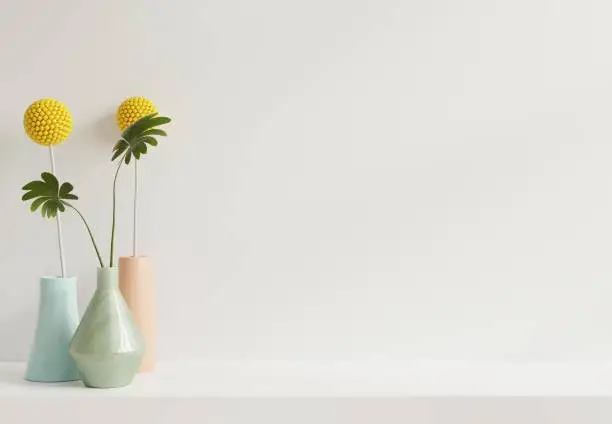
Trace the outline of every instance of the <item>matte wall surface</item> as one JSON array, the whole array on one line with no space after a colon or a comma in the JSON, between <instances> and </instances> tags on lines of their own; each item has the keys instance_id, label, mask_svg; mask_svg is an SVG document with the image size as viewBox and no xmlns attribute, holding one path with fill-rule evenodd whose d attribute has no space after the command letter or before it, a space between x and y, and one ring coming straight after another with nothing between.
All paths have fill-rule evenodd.
<instances>
[{"instance_id":1,"label":"matte wall surface","mask_svg":"<svg viewBox=\"0 0 612 424\"><path fill-rule=\"evenodd\" d=\"M103 2L4 0L0 17L1 89L0 118L0 340L11 340L0 348L0 360L25 360L35 325L39 276L58 274L54 223L31 213L20 200L20 187L49 168L47 150L27 140L21 125L23 111L35 98L54 97L68 104L74 113L75 132L56 152L58 175L74 183L79 202L107 258L111 211L112 147L118 138L113 112L126 96L147 95L174 121L166 138L140 162L140 254L154 258L158 291L158 343L160 359L489 359L604 359L612 357L612 58L610 52L612 3L602 0L257 0L107 0ZM95 289L96 258L77 216L64 215L68 272L78 277L81 311ZM117 255L131 255L131 169L125 168L119 178Z\"/></svg>"}]
</instances>

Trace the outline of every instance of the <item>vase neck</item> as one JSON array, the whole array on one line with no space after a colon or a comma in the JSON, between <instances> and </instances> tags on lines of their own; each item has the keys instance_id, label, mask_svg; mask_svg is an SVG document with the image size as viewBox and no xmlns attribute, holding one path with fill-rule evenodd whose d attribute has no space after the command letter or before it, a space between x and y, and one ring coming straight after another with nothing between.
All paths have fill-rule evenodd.
<instances>
[{"instance_id":1,"label":"vase neck","mask_svg":"<svg viewBox=\"0 0 612 424\"><path fill-rule=\"evenodd\" d=\"M40 288L42 292L63 291L76 289L76 277L41 277L40 282Z\"/></svg>"},{"instance_id":2,"label":"vase neck","mask_svg":"<svg viewBox=\"0 0 612 424\"><path fill-rule=\"evenodd\" d=\"M118 288L118 267L113 267L111 268L98 268L97 275L97 288L102 290L107 289L111 289Z\"/></svg>"}]
</instances>

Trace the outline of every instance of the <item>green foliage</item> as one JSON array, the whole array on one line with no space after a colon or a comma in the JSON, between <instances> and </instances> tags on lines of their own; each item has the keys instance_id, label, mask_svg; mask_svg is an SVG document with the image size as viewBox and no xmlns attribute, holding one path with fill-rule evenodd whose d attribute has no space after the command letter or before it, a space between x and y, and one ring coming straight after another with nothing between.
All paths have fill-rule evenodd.
<instances>
[{"instance_id":1,"label":"green foliage","mask_svg":"<svg viewBox=\"0 0 612 424\"><path fill-rule=\"evenodd\" d=\"M81 213L74 205L68 202L68 200L78 200L78 197L72 193L73 189L73 185L67 182L60 185L58 180L52 173L46 172L41 173L41 180L35 180L30 182L21 188L27 192L22 197L23 201L33 200L30 206L31 211L34 212L41 207L42 217L55 218L59 212L63 212L68 208L72 209L80 217L84 224L91 240L99 262L100 266L104 268L104 264L90 227Z\"/></svg>"},{"instance_id":2,"label":"green foliage","mask_svg":"<svg viewBox=\"0 0 612 424\"><path fill-rule=\"evenodd\" d=\"M60 186L59 182L53 174L44 171L41 175L41 180L33 180L21 188L27 192L22 197L23 201L33 200L30 207L31 211L34 212L40 208L42 217L55 218L58 212L64 212L67 206L71 206L65 201L70 200L76 200L79 198L74 194L72 194L73 187L71 183L65 182Z\"/></svg>"},{"instance_id":3,"label":"green foliage","mask_svg":"<svg viewBox=\"0 0 612 424\"><path fill-rule=\"evenodd\" d=\"M153 147L158 145L157 136L167 136L166 132L156 127L172 122L169 117L160 116L156 113L144 117L137 121L125 130L122 134L122 138L114 145L111 161L121 158L128 165L132 159L139 160L142 155L146 154L149 146Z\"/></svg>"}]
</instances>

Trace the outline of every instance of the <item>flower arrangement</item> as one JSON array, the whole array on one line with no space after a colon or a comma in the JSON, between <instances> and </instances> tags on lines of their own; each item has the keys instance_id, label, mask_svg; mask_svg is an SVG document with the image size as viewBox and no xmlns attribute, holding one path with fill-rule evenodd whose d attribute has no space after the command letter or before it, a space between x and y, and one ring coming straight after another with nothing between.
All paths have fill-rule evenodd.
<instances>
[{"instance_id":1,"label":"flower arrangement","mask_svg":"<svg viewBox=\"0 0 612 424\"><path fill-rule=\"evenodd\" d=\"M116 176L122 164L129 165L134 157L134 180L133 203L132 257L137 257L137 232L138 188L138 161L142 155L146 154L149 146L157 146L156 136L167 136L166 132L156 127L150 127L139 134L137 130L128 130L137 122L152 124L158 126L170 122L169 118L157 116L157 109L151 101L143 97L130 97L123 101L117 110L116 119L119 129L123 131L122 139L117 142L113 150L112 161L120 158ZM113 190L113 212L115 203L115 184ZM133 143L134 139L142 141L138 144ZM115 225L114 213L113 215L113 229ZM111 257L114 255L111 249Z\"/></svg>"},{"instance_id":2,"label":"flower arrangement","mask_svg":"<svg viewBox=\"0 0 612 424\"><path fill-rule=\"evenodd\" d=\"M63 211L68 207L73 207L71 202L78 197L72 193L73 188L68 182L60 185L54 174L56 170L54 152L54 146L58 146L66 140L72 131L72 115L65 105L55 99L41 99L31 104L25 111L23 121L25 132L32 141L48 148L51 172L43 172L40 181L33 181L24 186L26 192L23 196L23 200L33 200L31 207L32 212L40 209L44 217L54 218L57 224L57 233L61 271L61 276L53 276L41 277L40 282L39 311L36 330L26 369L25 378L30 381L43 382L59 382L79 379L79 373L69 354L69 338L76 330L78 323L78 309L76 291L76 277L68 277L65 263L61 220L58 212Z\"/></svg>"},{"instance_id":3,"label":"flower arrangement","mask_svg":"<svg viewBox=\"0 0 612 424\"><path fill-rule=\"evenodd\" d=\"M134 203L133 260L144 263L140 277L147 277L146 258L136 258L137 178L137 163L150 149L158 144L157 138L167 134L159 127L170 122L171 118L159 116L153 103L143 97L133 97L124 101L117 111L117 124L122 132L112 151L111 161L117 161L112 190L112 222L109 258L105 263L91 228L84 215L76 206L77 197L71 182L60 182L56 175L53 146L61 144L72 131L72 117L66 106L54 99L42 99L31 104L25 112L23 121L25 132L35 142L49 148L51 172L42 172L40 178L23 185L22 201L31 201L30 208L32 212L40 210L43 217L56 219L57 224L62 278L41 278L41 292L38 322L34 346L31 352L26 378L33 381L66 381L81 378L86 386L101 388L120 387L129 384L142 364L154 361L154 335L154 326L143 330L143 315L150 323L151 297L139 296L139 284L133 285L126 301L120 291L134 282L121 277L119 271L131 274L124 258L120 267L115 267L116 197L117 178L123 165L134 163L135 182ZM64 278L66 274L60 215L68 209L76 213L83 223L89 236L98 260L97 288L79 325L76 298L76 278ZM141 306L134 311L136 304ZM144 362L145 354L149 359Z\"/></svg>"},{"instance_id":4,"label":"flower arrangement","mask_svg":"<svg viewBox=\"0 0 612 424\"><path fill-rule=\"evenodd\" d=\"M157 116L157 109L151 101L142 97L132 97L123 101L117 110L116 117L119 130L123 132L121 140L115 145L111 161L118 161L117 173L123 163L127 166L133 163L134 180L133 201L132 250L131 256L119 256L119 285L121 293L132 312L135 320L141 332L146 347L139 368L140 372L150 372L154 370L156 365L156 316L155 279L152 261L148 256L138 255L137 246L138 191L139 185L138 175L139 161L142 155L146 154L149 148L157 144L156 136L166 136L166 132L158 128L144 129L143 133L139 128L143 124L147 126L154 122L160 125L169 122L168 118ZM139 139L145 141L139 145L133 141Z\"/></svg>"},{"instance_id":5,"label":"flower arrangement","mask_svg":"<svg viewBox=\"0 0 612 424\"><path fill-rule=\"evenodd\" d=\"M32 201L30 208L32 212L40 209L43 217L54 218L58 221L58 234L63 275L65 271L61 229L60 213L70 209L76 213L82 221L92 242L100 267L104 268L106 263L103 259L90 226L84 216L72 202L79 199L73 192L74 186L68 182L60 183L55 174L55 166L52 147L61 143L68 137L72 128L72 118L67 108L57 100L43 99L33 103L26 111L24 117L24 128L29 137L38 144L49 146L51 161L51 172L42 172L40 180L31 181L22 187L25 192L22 197L22 201ZM114 247L116 224L116 183L122 164L129 165L132 160L137 161L152 147L158 144L157 137L167 135L159 126L172 122L170 118L158 115L152 103L142 98L131 98L124 102L117 112L117 122L124 130L119 141L114 145L112 160L120 159L114 175L112 195L112 221L109 262L109 268L114 266Z\"/></svg>"},{"instance_id":6,"label":"flower arrangement","mask_svg":"<svg viewBox=\"0 0 612 424\"><path fill-rule=\"evenodd\" d=\"M52 173L56 172L54 151L53 146L62 144L71 133L73 124L72 116L68 108L62 103L54 99L41 99L31 104L24 113L23 125L26 133L31 140L42 146L48 146ZM57 212L56 202L47 202L44 197L32 203L32 211L43 205L42 214L56 219L58 236L58 242L61 272L62 277L66 277L66 267L64 253L61 219ZM29 191L23 196L24 200L32 199L35 192ZM46 181L53 182L48 173L44 173L43 184ZM29 184L27 189L40 187L40 184ZM67 190L68 186L63 189Z\"/></svg>"}]
</instances>

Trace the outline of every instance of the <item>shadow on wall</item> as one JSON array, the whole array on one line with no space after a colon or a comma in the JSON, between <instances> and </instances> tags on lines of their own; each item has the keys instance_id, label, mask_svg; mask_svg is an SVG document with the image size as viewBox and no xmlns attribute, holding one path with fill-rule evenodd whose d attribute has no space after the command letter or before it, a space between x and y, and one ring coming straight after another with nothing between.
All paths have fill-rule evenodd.
<instances>
[{"instance_id":1,"label":"shadow on wall","mask_svg":"<svg viewBox=\"0 0 612 424\"><path fill-rule=\"evenodd\" d=\"M107 148L111 148L119 140L120 134L119 130L117 126L116 119L114 114L108 114L108 115L98 120L94 125L94 131L97 136L99 135L100 143L103 147Z\"/></svg>"}]
</instances>

